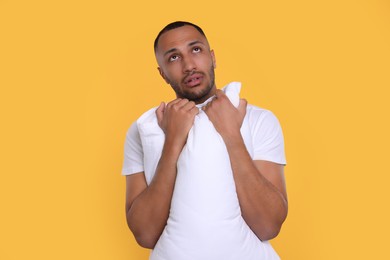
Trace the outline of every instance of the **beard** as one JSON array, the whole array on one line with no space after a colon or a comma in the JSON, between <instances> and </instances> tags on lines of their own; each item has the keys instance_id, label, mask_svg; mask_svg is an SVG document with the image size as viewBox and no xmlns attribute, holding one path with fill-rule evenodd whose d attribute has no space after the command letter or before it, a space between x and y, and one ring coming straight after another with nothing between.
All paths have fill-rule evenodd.
<instances>
[{"instance_id":1,"label":"beard","mask_svg":"<svg viewBox=\"0 0 390 260\"><path fill-rule=\"evenodd\" d=\"M180 98L184 98L194 102L198 104L203 102L210 96L208 96L213 88L215 84L215 77L214 66L211 66L208 74L209 74L210 81L208 85L205 87L199 90L195 91L187 91L186 87L184 89L180 87L180 83L176 81L173 81L169 80L169 83L175 92L177 97ZM205 77L205 73L201 72L196 72L196 71L193 73L198 73L203 75L204 79L207 77Z\"/></svg>"}]
</instances>

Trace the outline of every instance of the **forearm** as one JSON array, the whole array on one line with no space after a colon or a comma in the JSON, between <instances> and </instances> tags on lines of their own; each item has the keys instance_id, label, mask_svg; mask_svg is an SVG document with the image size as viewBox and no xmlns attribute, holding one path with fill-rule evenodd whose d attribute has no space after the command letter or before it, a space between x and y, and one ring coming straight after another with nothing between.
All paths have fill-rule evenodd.
<instances>
[{"instance_id":1,"label":"forearm","mask_svg":"<svg viewBox=\"0 0 390 260\"><path fill-rule=\"evenodd\" d=\"M243 141L241 134L238 132L226 137L225 135L224 139L230 158L237 192L242 213L244 219L248 225L261 240L268 240L274 238L278 233L287 215L287 202L284 196L271 182L266 179L256 167L254 162L250 156Z\"/></svg>"},{"instance_id":2,"label":"forearm","mask_svg":"<svg viewBox=\"0 0 390 260\"><path fill-rule=\"evenodd\" d=\"M176 166L178 157L180 154L182 147L167 139L164 146L155 174L150 184L133 202L127 213L127 222L137 241L142 247L153 248L164 229L169 215L170 206L177 172Z\"/></svg>"}]
</instances>

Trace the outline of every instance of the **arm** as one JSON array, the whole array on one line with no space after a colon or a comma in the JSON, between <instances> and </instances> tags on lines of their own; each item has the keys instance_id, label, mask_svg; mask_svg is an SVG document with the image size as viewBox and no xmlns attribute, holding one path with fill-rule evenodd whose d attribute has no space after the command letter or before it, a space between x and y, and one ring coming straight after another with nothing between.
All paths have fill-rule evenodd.
<instances>
[{"instance_id":1,"label":"arm","mask_svg":"<svg viewBox=\"0 0 390 260\"><path fill-rule=\"evenodd\" d=\"M287 201L286 190L284 180L283 166L275 163L264 161L253 161L246 149L240 130L246 111L246 101L241 100L238 109L235 108L223 92L219 90L216 98L205 107L205 111L217 130L221 135L226 145L230 159L238 197L242 213L243 218L260 240L268 240L276 237L287 215Z\"/></svg>"},{"instance_id":2,"label":"arm","mask_svg":"<svg viewBox=\"0 0 390 260\"><path fill-rule=\"evenodd\" d=\"M165 142L163 148L161 157L157 166L155 174L149 186L147 186L144 174L138 173L126 177L126 214L128 226L133 233L138 243L142 246L148 248L154 248L166 224L169 214L170 205L175 183L177 171L176 166L178 158L185 144L188 134L198 110L193 102L183 99L176 99L165 106L163 102L156 111L158 121L165 134Z\"/></svg>"}]
</instances>

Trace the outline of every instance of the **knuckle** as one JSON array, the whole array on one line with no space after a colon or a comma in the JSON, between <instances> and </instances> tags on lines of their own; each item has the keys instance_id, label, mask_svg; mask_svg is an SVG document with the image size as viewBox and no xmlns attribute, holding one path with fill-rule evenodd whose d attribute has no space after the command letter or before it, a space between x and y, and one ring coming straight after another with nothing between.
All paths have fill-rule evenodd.
<instances>
[{"instance_id":1,"label":"knuckle","mask_svg":"<svg viewBox=\"0 0 390 260\"><path fill-rule=\"evenodd\" d=\"M228 100L228 97L225 95L221 96L220 95L219 99L224 101Z\"/></svg>"}]
</instances>

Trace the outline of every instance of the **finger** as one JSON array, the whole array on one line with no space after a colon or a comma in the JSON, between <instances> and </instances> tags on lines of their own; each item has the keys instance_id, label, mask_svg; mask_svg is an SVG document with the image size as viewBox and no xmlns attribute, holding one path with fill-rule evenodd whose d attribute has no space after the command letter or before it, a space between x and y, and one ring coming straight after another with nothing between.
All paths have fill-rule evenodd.
<instances>
[{"instance_id":1,"label":"finger","mask_svg":"<svg viewBox=\"0 0 390 260\"><path fill-rule=\"evenodd\" d=\"M166 105L170 107L171 107L171 106L176 104L180 102L182 99L181 98L177 98L177 99L171 101Z\"/></svg>"},{"instance_id":2,"label":"finger","mask_svg":"<svg viewBox=\"0 0 390 260\"><path fill-rule=\"evenodd\" d=\"M247 104L247 100L245 99L240 99L240 100L239 104L237 108L240 114L240 115L245 116L246 112Z\"/></svg>"},{"instance_id":3,"label":"finger","mask_svg":"<svg viewBox=\"0 0 390 260\"><path fill-rule=\"evenodd\" d=\"M208 110L206 106L203 106L202 109L207 116L208 114Z\"/></svg>"},{"instance_id":4,"label":"finger","mask_svg":"<svg viewBox=\"0 0 390 260\"><path fill-rule=\"evenodd\" d=\"M202 108L202 110L207 114L208 114L211 104L213 101L208 102L206 105L205 104Z\"/></svg>"},{"instance_id":5,"label":"finger","mask_svg":"<svg viewBox=\"0 0 390 260\"><path fill-rule=\"evenodd\" d=\"M159 106L156 110L156 114L159 124L162 121L163 115L165 108L165 104L166 103L162 102L161 103Z\"/></svg>"},{"instance_id":6,"label":"finger","mask_svg":"<svg viewBox=\"0 0 390 260\"><path fill-rule=\"evenodd\" d=\"M186 104L184 104L182 108L186 110L190 110L195 107L196 107L195 102L191 101L187 102Z\"/></svg>"},{"instance_id":7,"label":"finger","mask_svg":"<svg viewBox=\"0 0 390 260\"><path fill-rule=\"evenodd\" d=\"M205 110L209 109L210 106L213 101L212 99L211 101L210 101L206 104L202 106L202 110L207 111Z\"/></svg>"},{"instance_id":8,"label":"finger","mask_svg":"<svg viewBox=\"0 0 390 260\"><path fill-rule=\"evenodd\" d=\"M190 102L188 99L182 99L177 103L176 104L177 106L181 108L185 106L186 104Z\"/></svg>"},{"instance_id":9,"label":"finger","mask_svg":"<svg viewBox=\"0 0 390 260\"><path fill-rule=\"evenodd\" d=\"M226 96L224 92L220 89L217 89L216 92L216 98L221 98L222 96Z\"/></svg>"},{"instance_id":10,"label":"finger","mask_svg":"<svg viewBox=\"0 0 390 260\"><path fill-rule=\"evenodd\" d=\"M199 113L199 108L195 106L189 110L190 113L194 115L200 114Z\"/></svg>"}]
</instances>

